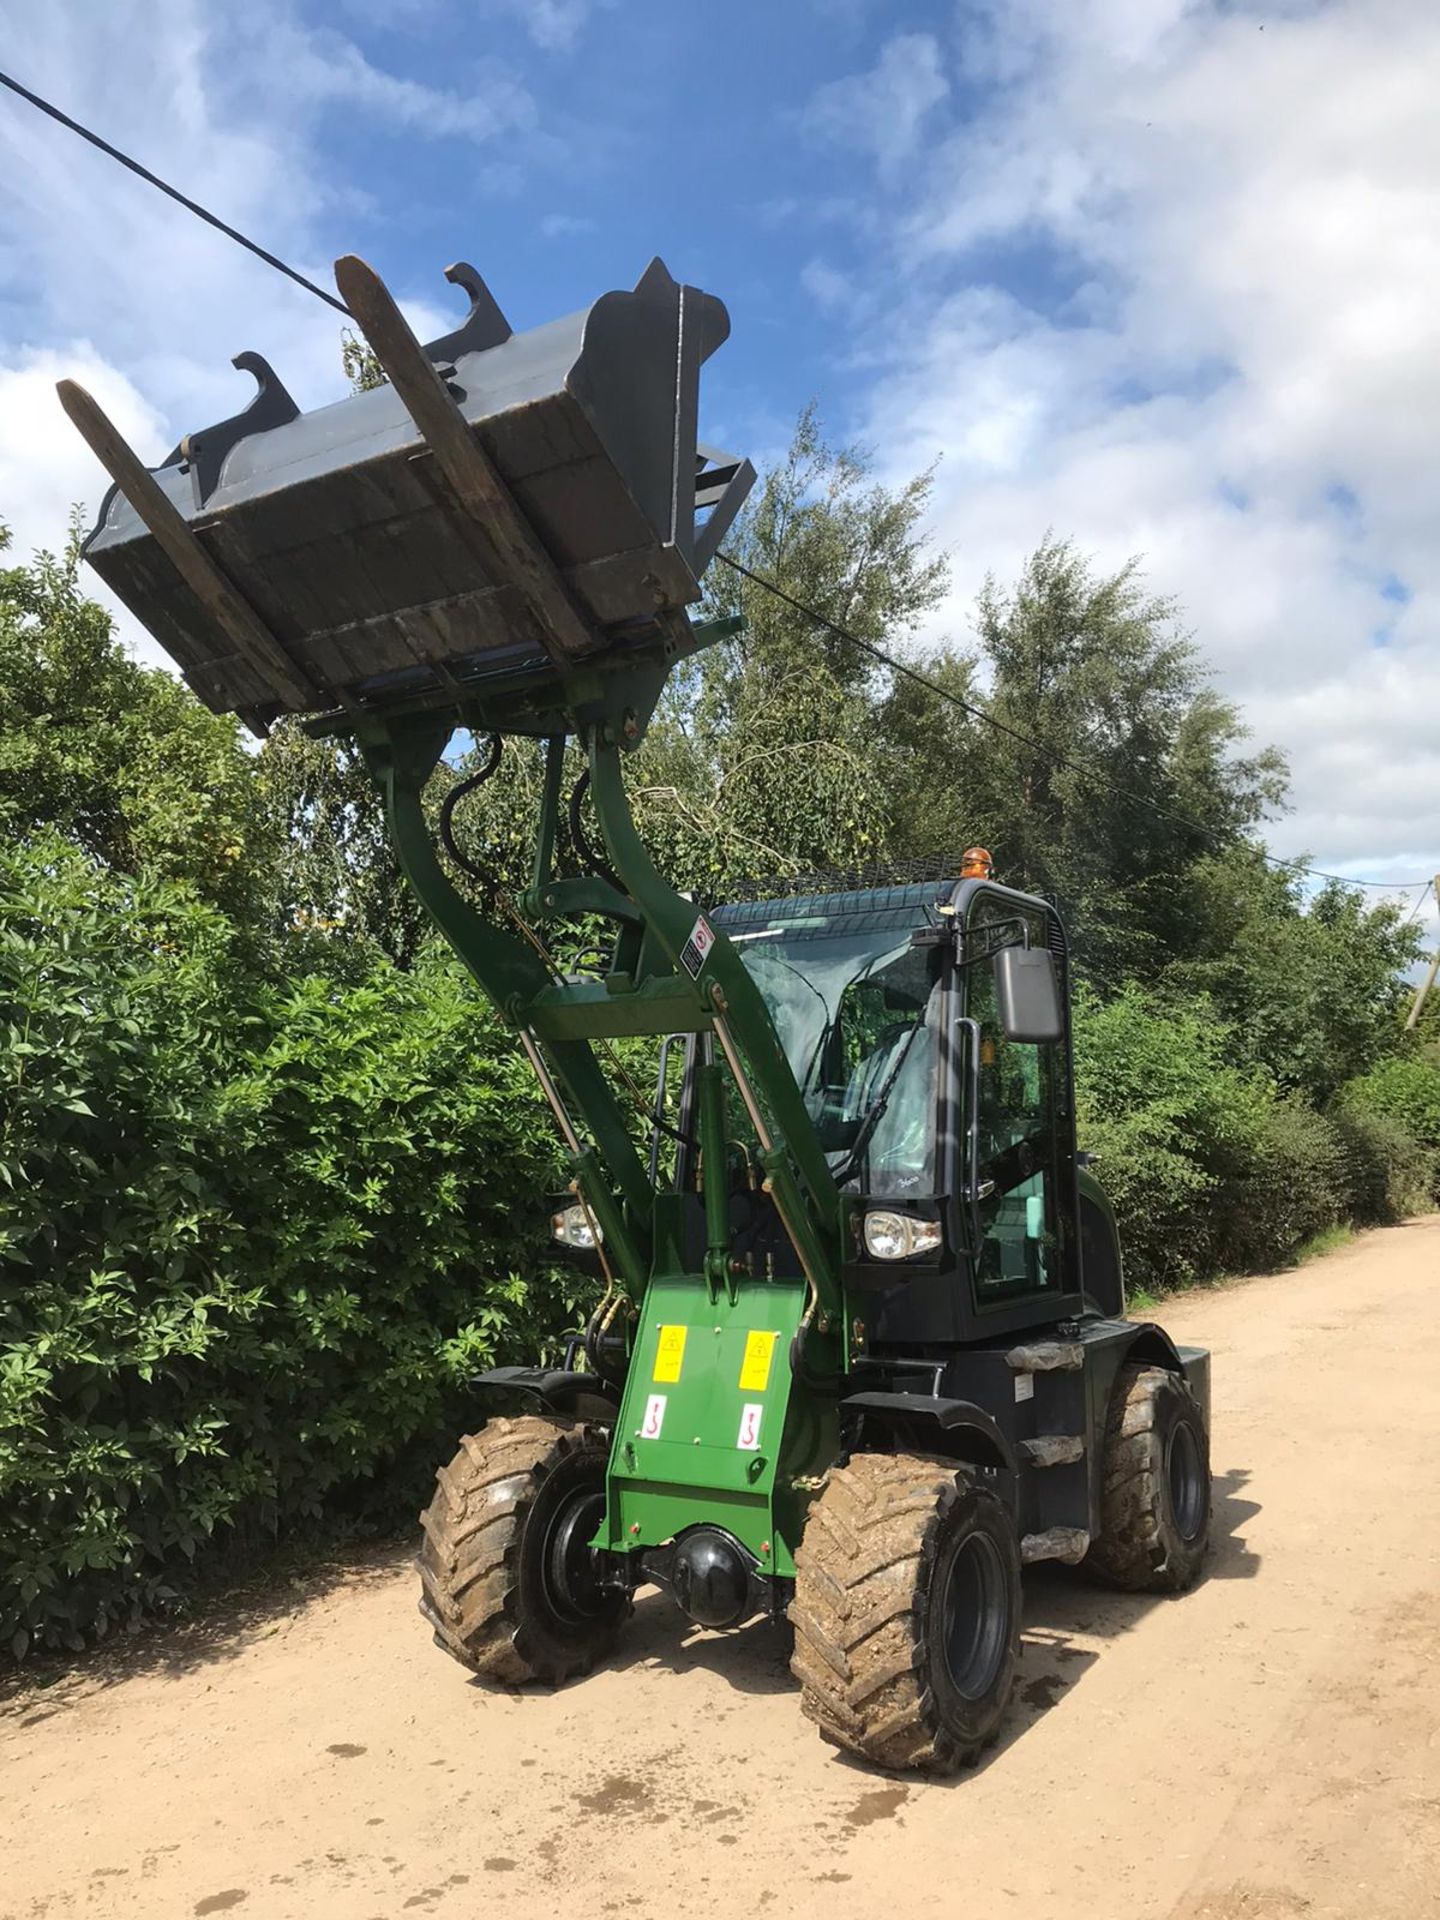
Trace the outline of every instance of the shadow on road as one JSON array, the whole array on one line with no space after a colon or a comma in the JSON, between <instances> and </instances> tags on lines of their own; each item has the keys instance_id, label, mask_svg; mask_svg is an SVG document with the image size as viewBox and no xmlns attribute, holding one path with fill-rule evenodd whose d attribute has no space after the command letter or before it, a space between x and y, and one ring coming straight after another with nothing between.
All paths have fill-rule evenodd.
<instances>
[{"instance_id":1,"label":"shadow on road","mask_svg":"<svg viewBox=\"0 0 1440 1920\"><path fill-rule=\"evenodd\" d=\"M279 1633L311 1603L344 1589L392 1579L411 1561L416 1543L408 1539L355 1549L322 1561L292 1553L278 1559L242 1585L196 1603L190 1619L150 1624L139 1635L100 1645L80 1657L41 1658L0 1684L0 1715L24 1725L34 1716L48 1717L46 1694L55 1685L108 1686L137 1675L161 1673L174 1677L235 1657L261 1637ZM1129 1631L1154 1605L1174 1604L1169 1596L1119 1594L1094 1587L1074 1569L1044 1563L1027 1571L1021 1660L1009 1729L990 1759L1010 1745L1062 1698L1099 1655L1076 1640L1112 1638ZM669 1598L652 1589L640 1595L629 1631L611 1665L619 1671L647 1665L678 1673L705 1669L741 1694L763 1695L797 1691L789 1669L791 1638L789 1626L760 1619L727 1634L691 1628ZM1245 1468L1215 1475L1210 1579L1250 1578L1259 1570L1259 1557L1244 1544L1243 1528L1259 1507L1242 1495L1250 1477ZM426 1631L417 1616L414 1631Z\"/></svg>"},{"instance_id":2,"label":"shadow on road","mask_svg":"<svg viewBox=\"0 0 1440 1920\"><path fill-rule=\"evenodd\" d=\"M174 1677L238 1656L261 1637L279 1633L313 1602L339 1590L391 1579L414 1559L415 1541L408 1539L347 1548L324 1557L295 1547L277 1555L244 1580L189 1597L183 1616L158 1616L145 1621L135 1636L120 1632L79 1654L40 1654L0 1681L0 1718L25 1723L34 1713L44 1717L46 1693L61 1686L106 1687L139 1675L158 1674Z\"/></svg>"},{"instance_id":3,"label":"shadow on road","mask_svg":"<svg viewBox=\"0 0 1440 1920\"><path fill-rule=\"evenodd\" d=\"M1001 1739L980 1764L987 1767L1050 1710L1104 1653L1083 1642L1113 1638L1130 1631L1155 1607L1183 1603L1183 1596L1121 1593L1095 1586L1076 1569L1044 1562L1027 1571L1021 1655L1009 1720ZM611 1664L618 1670L651 1665L677 1674L702 1668L743 1694L799 1692L789 1670L790 1629L771 1621L756 1621L728 1633L712 1633L690 1628L668 1598L653 1590L641 1597L621 1652ZM1258 1574L1261 1559L1244 1542L1244 1528L1260 1507L1242 1496L1251 1474L1239 1467L1215 1474L1211 1555L1206 1565L1205 1579L1247 1579ZM863 1773L874 1771L854 1762Z\"/></svg>"}]
</instances>

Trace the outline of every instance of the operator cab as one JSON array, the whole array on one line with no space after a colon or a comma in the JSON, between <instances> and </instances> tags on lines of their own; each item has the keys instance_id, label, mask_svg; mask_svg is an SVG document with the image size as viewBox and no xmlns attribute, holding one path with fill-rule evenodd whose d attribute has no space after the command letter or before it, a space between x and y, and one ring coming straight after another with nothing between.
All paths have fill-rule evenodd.
<instances>
[{"instance_id":1,"label":"operator cab","mask_svg":"<svg viewBox=\"0 0 1440 1920\"><path fill-rule=\"evenodd\" d=\"M999 885L966 855L967 878L743 903L716 909L710 919L730 938L762 996L845 1203L847 1214L845 1285L859 1303L870 1351L947 1346L1084 1311L1065 935L1050 904ZM787 1271L788 1243L737 1218L737 1245L763 1243L776 1271ZM741 1216L762 1214L740 1165L733 1176ZM677 1180L693 1190L697 1173L682 1148ZM735 1110L730 1121L737 1140L745 1137L745 1116Z\"/></svg>"}]
</instances>

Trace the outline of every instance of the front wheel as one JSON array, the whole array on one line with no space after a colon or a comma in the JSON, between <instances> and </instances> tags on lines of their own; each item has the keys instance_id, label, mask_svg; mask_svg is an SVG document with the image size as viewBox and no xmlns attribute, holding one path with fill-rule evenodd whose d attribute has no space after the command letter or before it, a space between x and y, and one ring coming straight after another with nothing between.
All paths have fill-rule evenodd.
<instances>
[{"instance_id":1,"label":"front wheel","mask_svg":"<svg viewBox=\"0 0 1440 1920\"><path fill-rule=\"evenodd\" d=\"M599 1582L588 1543L604 1517L608 1448L603 1430L572 1421L529 1416L491 1420L477 1435L466 1436L452 1462L438 1471L436 1495L422 1516L421 1611L431 1623L437 1644L485 1679L514 1685L536 1680L556 1684L585 1671L612 1648L632 1605L628 1594Z\"/></svg>"},{"instance_id":2,"label":"front wheel","mask_svg":"<svg viewBox=\"0 0 1440 1920\"><path fill-rule=\"evenodd\" d=\"M796 1588L790 1612L796 1635L792 1669L802 1685L802 1708L828 1740L888 1769L951 1773L971 1763L998 1735L1013 1685L1021 1618L1020 1562L1015 1527L1001 1499L955 1462L915 1455L859 1455L833 1471L810 1510L796 1561Z\"/></svg>"}]
</instances>

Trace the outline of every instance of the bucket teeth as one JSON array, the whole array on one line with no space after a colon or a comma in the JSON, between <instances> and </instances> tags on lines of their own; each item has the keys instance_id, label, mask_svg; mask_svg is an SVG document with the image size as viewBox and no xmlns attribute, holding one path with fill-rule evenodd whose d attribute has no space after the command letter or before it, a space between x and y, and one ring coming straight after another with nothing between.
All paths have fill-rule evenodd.
<instances>
[{"instance_id":1,"label":"bucket teeth","mask_svg":"<svg viewBox=\"0 0 1440 1920\"><path fill-rule=\"evenodd\" d=\"M299 418L300 409L267 360L257 352L246 351L234 356L231 365L254 376L257 390L246 409L202 432L185 436L178 449L183 460L189 464L196 507L203 507L217 486L225 459L241 440Z\"/></svg>"},{"instance_id":2,"label":"bucket teeth","mask_svg":"<svg viewBox=\"0 0 1440 1920\"><path fill-rule=\"evenodd\" d=\"M465 354L489 349L503 344L512 337L513 330L483 279L475 268L466 262L455 262L444 271L446 279L467 293L471 303L467 316L456 329L425 345L424 352L437 366L451 367Z\"/></svg>"}]
</instances>

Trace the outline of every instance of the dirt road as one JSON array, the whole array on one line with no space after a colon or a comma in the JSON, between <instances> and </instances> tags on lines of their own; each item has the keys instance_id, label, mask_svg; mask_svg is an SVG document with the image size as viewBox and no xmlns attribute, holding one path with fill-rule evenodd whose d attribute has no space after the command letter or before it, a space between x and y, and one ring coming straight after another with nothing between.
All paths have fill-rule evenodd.
<instances>
[{"instance_id":1,"label":"dirt road","mask_svg":"<svg viewBox=\"0 0 1440 1920\"><path fill-rule=\"evenodd\" d=\"M0 1728L0 1917L111 1915L157 1920L235 1911L242 1920L370 1920L621 1915L964 1915L966 1920L1271 1920L1440 1916L1440 1219L1375 1233L1304 1271L1178 1302L1165 1317L1177 1335L1214 1346L1218 1547L1206 1583L1184 1599L1149 1602L1096 1594L1071 1573L1046 1569L1030 1583L1024 1660L1010 1735L978 1771L945 1785L888 1781L837 1758L803 1721L772 1629L697 1636L655 1595L641 1603L618 1665L551 1697L487 1694L429 1645L408 1567L394 1560L315 1588L229 1627L194 1627L140 1647L118 1676L93 1673L7 1702Z\"/></svg>"}]
</instances>

